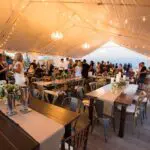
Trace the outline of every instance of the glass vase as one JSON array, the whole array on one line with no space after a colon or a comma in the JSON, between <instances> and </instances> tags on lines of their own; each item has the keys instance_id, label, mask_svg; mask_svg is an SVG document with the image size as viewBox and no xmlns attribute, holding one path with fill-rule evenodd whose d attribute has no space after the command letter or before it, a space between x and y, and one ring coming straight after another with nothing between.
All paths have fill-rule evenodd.
<instances>
[{"instance_id":1,"label":"glass vase","mask_svg":"<svg viewBox=\"0 0 150 150\"><path fill-rule=\"evenodd\" d=\"M6 113L10 116L12 116L18 113L15 111L15 94L13 93L8 93L7 96L7 106L8 112Z\"/></svg>"},{"instance_id":2,"label":"glass vase","mask_svg":"<svg viewBox=\"0 0 150 150\"><path fill-rule=\"evenodd\" d=\"M30 110L28 106L29 102L29 87L22 87L21 90L21 106L22 106L20 111L24 113L27 113L31 111L31 108Z\"/></svg>"}]
</instances>

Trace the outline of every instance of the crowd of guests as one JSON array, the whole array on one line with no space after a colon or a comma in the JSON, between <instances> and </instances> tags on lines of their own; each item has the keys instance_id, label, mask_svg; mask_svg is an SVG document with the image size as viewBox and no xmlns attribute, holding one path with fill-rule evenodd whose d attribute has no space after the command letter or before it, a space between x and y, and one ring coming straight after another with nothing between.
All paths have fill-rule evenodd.
<instances>
[{"instance_id":1,"label":"crowd of guests","mask_svg":"<svg viewBox=\"0 0 150 150\"><path fill-rule=\"evenodd\" d=\"M136 72L132 69L132 64L128 63L128 64L117 64L110 63L108 60L107 62L103 61L95 63L96 62L92 61L89 63L84 59L85 60L75 60L67 58L65 59L61 59L60 62L54 65L52 62L49 64L43 64L41 65L34 60L33 61L29 66L27 70L24 69L23 57L21 53L16 53L12 64L10 65L9 66L4 55L0 54L0 80L7 80L7 72L12 71L17 84L22 84L24 81L24 74L26 71L26 74L30 74L36 77L41 77L45 75L53 76L55 75L56 76L62 74L62 72L65 72L66 74L70 74L76 77L80 77L87 78L91 75L113 76L118 73L121 72L123 76L124 75L129 76L127 77L132 78L136 76L138 83L140 84L144 83L144 81L148 72L148 70L145 65L144 62L139 63L138 71Z\"/></svg>"},{"instance_id":2,"label":"crowd of guests","mask_svg":"<svg viewBox=\"0 0 150 150\"><path fill-rule=\"evenodd\" d=\"M145 79L148 72L148 70L145 65L144 62L139 63L138 71L136 73L133 69L132 66L133 65L129 63L127 64L117 64L119 63L114 64L108 61L107 62L103 61L95 63L96 62L92 61L89 63L84 59L85 60L75 60L67 58L65 59L61 59L59 63L55 64L51 63L48 65L41 65L41 68L40 66L37 62L36 64L36 60L32 60L34 61L30 64L30 66L28 70L29 73L33 73L37 76L42 76L44 72L46 75L46 69L49 76L57 75L61 75L60 74L65 71L66 73L74 75L75 77L79 77L88 78L89 75L92 75L113 76L120 72L124 75L128 76L130 78L137 78L139 83L143 83Z\"/></svg>"}]
</instances>

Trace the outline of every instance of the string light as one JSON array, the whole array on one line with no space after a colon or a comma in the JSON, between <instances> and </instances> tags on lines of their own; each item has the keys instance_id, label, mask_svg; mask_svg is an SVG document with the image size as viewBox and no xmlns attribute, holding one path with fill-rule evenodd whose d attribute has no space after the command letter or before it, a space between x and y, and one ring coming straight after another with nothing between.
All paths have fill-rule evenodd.
<instances>
[{"instance_id":1,"label":"string light","mask_svg":"<svg viewBox=\"0 0 150 150\"><path fill-rule=\"evenodd\" d=\"M126 24L128 24L128 20L126 18L125 23Z\"/></svg>"},{"instance_id":2,"label":"string light","mask_svg":"<svg viewBox=\"0 0 150 150\"><path fill-rule=\"evenodd\" d=\"M84 43L82 46L83 49L89 49L90 47L91 46L87 43Z\"/></svg>"},{"instance_id":3,"label":"string light","mask_svg":"<svg viewBox=\"0 0 150 150\"><path fill-rule=\"evenodd\" d=\"M17 23L19 20L18 18L15 23L13 25L11 30L8 34L4 40L3 44L2 42L0 46L1 47L2 47L6 45L11 36L14 32L17 25Z\"/></svg>"},{"instance_id":4,"label":"string light","mask_svg":"<svg viewBox=\"0 0 150 150\"><path fill-rule=\"evenodd\" d=\"M57 31L56 31L51 34L51 38L54 40L59 40L63 38L63 34L61 32Z\"/></svg>"},{"instance_id":5,"label":"string light","mask_svg":"<svg viewBox=\"0 0 150 150\"><path fill-rule=\"evenodd\" d=\"M142 18L143 22L147 21L146 20L146 17L144 15Z\"/></svg>"},{"instance_id":6,"label":"string light","mask_svg":"<svg viewBox=\"0 0 150 150\"><path fill-rule=\"evenodd\" d=\"M112 20L110 20L109 23L110 24L112 25Z\"/></svg>"}]
</instances>

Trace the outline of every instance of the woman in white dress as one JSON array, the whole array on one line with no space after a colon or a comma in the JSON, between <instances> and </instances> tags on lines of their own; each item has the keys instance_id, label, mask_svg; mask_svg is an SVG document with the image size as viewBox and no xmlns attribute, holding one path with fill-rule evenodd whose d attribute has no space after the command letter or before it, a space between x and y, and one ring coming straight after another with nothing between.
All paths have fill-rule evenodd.
<instances>
[{"instance_id":1,"label":"woman in white dress","mask_svg":"<svg viewBox=\"0 0 150 150\"><path fill-rule=\"evenodd\" d=\"M23 57L21 53L17 53L15 54L14 63L14 67L13 69L14 73L15 83L16 84L20 86L25 86L25 82L24 69L23 61Z\"/></svg>"},{"instance_id":2,"label":"woman in white dress","mask_svg":"<svg viewBox=\"0 0 150 150\"><path fill-rule=\"evenodd\" d=\"M75 77L82 77L82 72L81 74L82 70L82 66L81 62L78 62L77 66L75 68Z\"/></svg>"}]
</instances>

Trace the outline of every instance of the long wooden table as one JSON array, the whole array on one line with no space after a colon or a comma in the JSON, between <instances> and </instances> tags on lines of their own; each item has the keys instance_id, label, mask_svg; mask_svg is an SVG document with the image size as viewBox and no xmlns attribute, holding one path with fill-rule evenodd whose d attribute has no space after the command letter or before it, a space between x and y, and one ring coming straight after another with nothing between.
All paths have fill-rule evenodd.
<instances>
[{"instance_id":1,"label":"long wooden table","mask_svg":"<svg viewBox=\"0 0 150 150\"><path fill-rule=\"evenodd\" d=\"M39 143L36 141L28 134L19 126L13 122L13 121L0 111L0 150L39 150Z\"/></svg>"},{"instance_id":2,"label":"long wooden table","mask_svg":"<svg viewBox=\"0 0 150 150\"><path fill-rule=\"evenodd\" d=\"M83 78L76 77L74 78L63 79L51 81L40 81L32 82L35 84L39 86L43 86L42 87L46 86L55 85L53 84L58 85L65 84L72 81L78 81L82 79Z\"/></svg>"},{"instance_id":3,"label":"long wooden table","mask_svg":"<svg viewBox=\"0 0 150 150\"><path fill-rule=\"evenodd\" d=\"M77 119L80 115L79 113L73 112L57 106L50 104L40 100L36 99L32 97L30 99L30 107L36 111L48 117L49 118L54 120L59 123L65 127L65 133L64 137L66 138L70 136L71 136L71 123Z\"/></svg>"},{"instance_id":4,"label":"long wooden table","mask_svg":"<svg viewBox=\"0 0 150 150\"><path fill-rule=\"evenodd\" d=\"M91 119L91 126L93 123L93 106L94 100L96 100L109 101L114 103L118 103L122 105L120 121L119 136L119 137L123 137L124 136L124 132L126 111L126 106L132 104L133 97L136 92L138 88L138 85L132 84L128 85L124 90L117 92L116 93L112 92L111 88L111 84L109 84L105 86L93 91L86 94L86 96L90 97L89 115L89 117L90 121Z\"/></svg>"},{"instance_id":5,"label":"long wooden table","mask_svg":"<svg viewBox=\"0 0 150 150\"><path fill-rule=\"evenodd\" d=\"M40 148L40 143L39 143L34 139L17 124L10 118L5 115L1 110L0 113L0 150L39 150ZM71 123L76 120L79 116L79 114L51 104L49 104L43 101L30 97L30 108L31 108L36 111L51 119L64 126L65 127L65 131L64 138L71 136ZM51 128L51 126L48 127ZM41 130L43 129L38 129Z\"/></svg>"}]
</instances>

